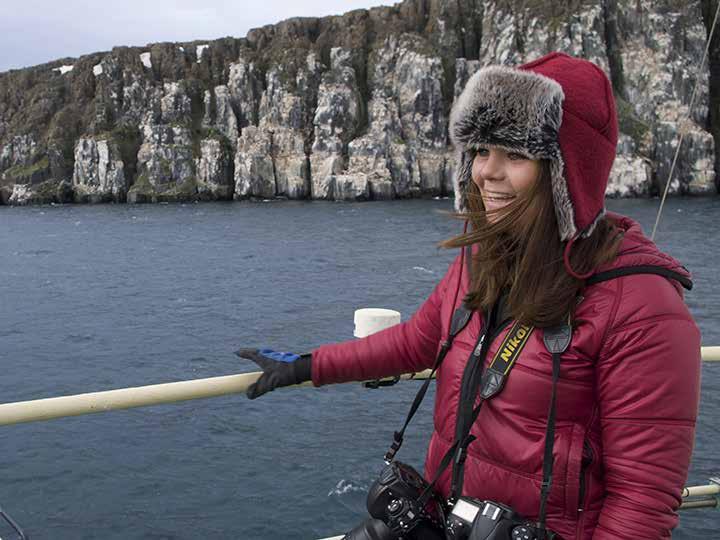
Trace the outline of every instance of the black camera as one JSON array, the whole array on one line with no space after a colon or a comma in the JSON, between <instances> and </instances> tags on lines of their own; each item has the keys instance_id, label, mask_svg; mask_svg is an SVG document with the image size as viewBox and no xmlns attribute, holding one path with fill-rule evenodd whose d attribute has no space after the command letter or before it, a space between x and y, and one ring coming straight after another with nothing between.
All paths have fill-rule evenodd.
<instances>
[{"instance_id":1,"label":"black camera","mask_svg":"<svg viewBox=\"0 0 720 540\"><path fill-rule=\"evenodd\" d=\"M373 484L368 492L367 505L371 517L345 535L344 540L396 540L401 539L424 540L537 540L538 530L535 524L526 519L504 504L467 497L460 497L446 515L445 503L438 494L433 494L425 505L419 499L429 485L416 470L405 464L395 461L384 468L380 476ZM560 539L554 533L546 530L546 539Z\"/></svg>"},{"instance_id":2,"label":"black camera","mask_svg":"<svg viewBox=\"0 0 720 540\"><path fill-rule=\"evenodd\" d=\"M373 519L367 520L344 536L348 540L393 540L409 537L420 540L445 540L443 528L444 520L444 506L437 496L432 497L430 503L423 505L418 500L428 484L416 470L409 466L400 462L395 461L385 467L368 492L367 503L368 510Z\"/></svg>"},{"instance_id":3,"label":"black camera","mask_svg":"<svg viewBox=\"0 0 720 540\"><path fill-rule=\"evenodd\" d=\"M537 528L530 522L518 514L509 507L500 503L480 500L468 497L459 497L449 514L446 523L447 539L454 540L536 540L537 536ZM555 536L548 530L546 538L550 539Z\"/></svg>"}]
</instances>

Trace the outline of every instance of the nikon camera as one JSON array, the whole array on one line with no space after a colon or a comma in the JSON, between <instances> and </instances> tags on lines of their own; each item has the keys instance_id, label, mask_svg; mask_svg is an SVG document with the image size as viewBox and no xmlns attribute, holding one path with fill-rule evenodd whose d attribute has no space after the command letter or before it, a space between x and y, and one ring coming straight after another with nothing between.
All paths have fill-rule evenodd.
<instances>
[{"instance_id":1,"label":"nikon camera","mask_svg":"<svg viewBox=\"0 0 720 540\"><path fill-rule=\"evenodd\" d=\"M500 503L480 500L468 497L459 497L449 514L446 523L447 539L455 540L537 540L537 528L530 522L522 517L509 507ZM552 532L547 531L546 539L556 538Z\"/></svg>"},{"instance_id":2,"label":"nikon camera","mask_svg":"<svg viewBox=\"0 0 720 540\"><path fill-rule=\"evenodd\" d=\"M536 540L538 530L533 523L522 517L509 507L500 503L485 501L469 497L461 497L455 502L446 518L445 504L438 495L434 495L429 506L422 507L418 500L428 484L420 474L411 467L400 462L393 462L384 468L380 476L370 488L367 499L368 512L373 516L345 535L344 540ZM560 540L558 536L546 530L546 539Z\"/></svg>"},{"instance_id":3,"label":"nikon camera","mask_svg":"<svg viewBox=\"0 0 720 540\"><path fill-rule=\"evenodd\" d=\"M429 509L420 505L417 500L428 484L416 470L409 466L400 462L395 461L384 468L380 476L373 484L368 492L367 503L368 510L373 519L367 520L345 535L345 540L395 540L399 539L428 540L446 540L443 528L444 514L443 504L437 498L433 498Z\"/></svg>"}]
</instances>

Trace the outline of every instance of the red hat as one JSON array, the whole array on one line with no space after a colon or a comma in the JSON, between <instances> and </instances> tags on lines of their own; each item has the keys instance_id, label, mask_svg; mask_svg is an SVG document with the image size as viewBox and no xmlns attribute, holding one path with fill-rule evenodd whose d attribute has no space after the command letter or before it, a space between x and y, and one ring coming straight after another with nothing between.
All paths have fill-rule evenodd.
<instances>
[{"instance_id":1,"label":"red hat","mask_svg":"<svg viewBox=\"0 0 720 540\"><path fill-rule=\"evenodd\" d=\"M460 154L455 182L456 206L461 212L466 206L465 189L470 181L474 151L478 146L497 147L521 153L533 159L550 160L554 203L561 241L589 236L604 213L604 195L615 156L618 134L616 109L611 84L604 72L590 61L555 52L518 67L492 66L481 69L472 76L453 106L450 118L450 138Z\"/></svg>"}]
</instances>

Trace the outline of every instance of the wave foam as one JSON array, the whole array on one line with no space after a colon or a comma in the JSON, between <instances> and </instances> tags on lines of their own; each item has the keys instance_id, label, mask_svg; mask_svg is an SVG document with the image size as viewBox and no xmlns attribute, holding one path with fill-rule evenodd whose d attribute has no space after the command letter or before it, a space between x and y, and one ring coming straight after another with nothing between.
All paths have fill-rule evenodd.
<instances>
[{"instance_id":1,"label":"wave foam","mask_svg":"<svg viewBox=\"0 0 720 540\"><path fill-rule=\"evenodd\" d=\"M368 490L367 486L361 486L355 485L345 479L341 479L337 484L334 489L328 492L328 497L336 495L342 495L353 492L364 492Z\"/></svg>"}]
</instances>

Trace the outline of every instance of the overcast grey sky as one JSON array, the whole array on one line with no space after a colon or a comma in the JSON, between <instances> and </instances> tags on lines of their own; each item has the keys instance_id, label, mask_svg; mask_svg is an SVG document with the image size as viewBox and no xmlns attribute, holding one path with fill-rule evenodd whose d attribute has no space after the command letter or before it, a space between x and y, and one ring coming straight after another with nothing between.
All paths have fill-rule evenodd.
<instances>
[{"instance_id":1,"label":"overcast grey sky","mask_svg":"<svg viewBox=\"0 0 720 540\"><path fill-rule=\"evenodd\" d=\"M355 9L383 5L392 5L400 0L181 0L0 0L0 71L40 64L64 57L75 57L92 52L108 50L117 45L142 45L163 41L190 41L198 39L209 40L226 36L243 37L249 29L297 16L322 16L342 13Z\"/></svg>"}]
</instances>

